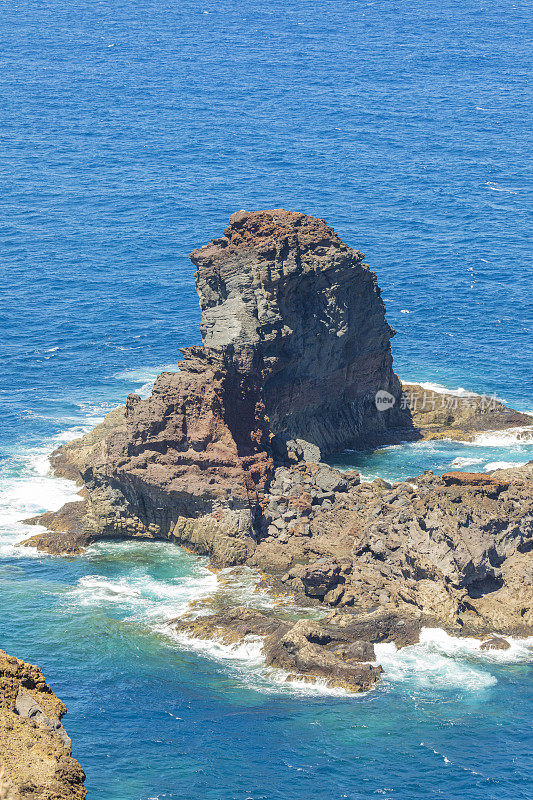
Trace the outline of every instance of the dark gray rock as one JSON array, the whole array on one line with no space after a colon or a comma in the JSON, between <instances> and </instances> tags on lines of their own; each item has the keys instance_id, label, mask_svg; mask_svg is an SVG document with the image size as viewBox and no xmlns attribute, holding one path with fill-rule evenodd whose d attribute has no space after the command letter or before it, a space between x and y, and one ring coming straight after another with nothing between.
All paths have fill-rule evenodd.
<instances>
[{"instance_id":1,"label":"dark gray rock","mask_svg":"<svg viewBox=\"0 0 533 800\"><path fill-rule=\"evenodd\" d=\"M38 725L46 727L60 738L69 750L71 747L71 740L61 722L57 719L52 719L48 717L40 705L37 703L29 692L20 687L15 703L15 711L19 716L33 720Z\"/></svg>"}]
</instances>

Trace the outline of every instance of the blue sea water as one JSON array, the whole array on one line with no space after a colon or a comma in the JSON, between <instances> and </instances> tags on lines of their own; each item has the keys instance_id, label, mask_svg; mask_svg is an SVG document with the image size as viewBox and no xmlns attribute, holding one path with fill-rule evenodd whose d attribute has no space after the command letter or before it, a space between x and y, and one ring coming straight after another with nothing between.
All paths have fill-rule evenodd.
<instances>
[{"instance_id":1,"label":"blue sea water","mask_svg":"<svg viewBox=\"0 0 533 800\"><path fill-rule=\"evenodd\" d=\"M349 244L363 250L379 278L390 321L398 333L393 341L396 369L403 378L495 394L522 410L532 410L531 179L531 91L528 85L532 6L529 0L459 0L280 2L202 2L7 0L0 12L0 317L3 333L0 345L0 647L40 665L69 710L66 724L86 773L89 798L105 800L288 800L386 799L523 800L531 798L532 675L526 646L517 642L507 655L481 657L475 644L428 631L422 644L397 653L383 645L378 655L386 671L382 687L361 698L306 689L265 672L256 644L233 652L174 639L165 623L197 600L268 602L255 592L252 574L212 576L203 561L164 544L100 544L76 560L41 557L13 546L29 532L18 520L74 497L73 485L50 478L46 456L56 444L87 429L131 390L146 390L159 369L176 365L179 347L198 342L199 311L188 252L220 233L233 210L282 206L324 217ZM339 463L357 465L365 476L407 477L426 469L485 468L532 459L528 442L509 435L466 444L446 442L408 445L340 456Z\"/></svg>"}]
</instances>

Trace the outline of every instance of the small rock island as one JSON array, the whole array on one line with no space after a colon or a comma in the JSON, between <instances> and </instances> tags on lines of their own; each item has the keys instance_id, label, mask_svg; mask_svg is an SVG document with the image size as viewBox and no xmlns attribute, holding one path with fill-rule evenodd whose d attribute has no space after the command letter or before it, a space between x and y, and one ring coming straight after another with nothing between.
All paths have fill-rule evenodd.
<instances>
[{"instance_id":1,"label":"small rock island","mask_svg":"<svg viewBox=\"0 0 533 800\"><path fill-rule=\"evenodd\" d=\"M421 626L433 626L498 642L492 634L529 635L533 628L532 519L533 465L487 473L424 474L404 482L362 482L356 470L341 472L324 462L329 455L347 449L435 437L471 438L478 431L533 425L533 418L476 396L468 405L412 408L402 402L403 385L393 370L391 339L395 333L388 324L376 277L364 262L362 253L347 246L323 220L280 209L233 214L222 236L191 253L200 301L202 345L183 349L179 372L160 374L147 400L132 394L92 432L59 448L50 459L56 474L79 482L82 500L31 520L47 529L26 542L50 553L76 554L98 539L164 539L209 557L214 568L245 564L262 572L265 587L322 611L320 619L281 620L274 615L238 606L210 615L188 615L172 624L189 635L237 642L249 635L263 636L266 662L307 680L320 680L354 691L367 691L381 678L372 644L391 640L399 647L417 642ZM410 393L423 394L423 387L409 386Z\"/></svg>"}]
</instances>

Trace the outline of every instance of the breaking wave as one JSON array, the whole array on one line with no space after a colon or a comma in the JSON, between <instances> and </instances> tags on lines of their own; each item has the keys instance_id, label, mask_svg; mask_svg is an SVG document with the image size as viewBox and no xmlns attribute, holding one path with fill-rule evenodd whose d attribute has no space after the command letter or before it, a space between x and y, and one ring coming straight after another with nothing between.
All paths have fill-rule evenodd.
<instances>
[{"instance_id":1,"label":"breaking wave","mask_svg":"<svg viewBox=\"0 0 533 800\"><path fill-rule=\"evenodd\" d=\"M188 614L204 614L232 605L242 605L264 610L282 607L290 614L321 616L323 612L297 609L290 597L282 600L270 596L261 586L259 573L246 567L221 570L216 574L208 568L206 559L190 555L169 542L100 542L90 547L83 558L88 572L62 593L62 610L100 608L159 633L180 648L192 650L223 665L238 679L262 692L293 692L303 695L348 695L344 690L328 687L324 680L311 683L290 677L283 670L266 668L262 654L262 640L254 636L232 647L215 640L202 641L174 631L167 621ZM376 645L376 661L384 667L383 686L402 685L429 691L457 690L471 692L486 690L496 683L491 666L531 661L532 640L509 640L512 646L506 651L481 651L479 640L455 638L438 629L424 629L419 644L399 650L392 644ZM49 439L42 447L10 452L0 480L0 555L6 557L43 557L31 548L18 548L17 543L40 530L20 521L40 513L59 509L64 503L79 499L78 488L72 481L54 478L50 472L49 453L59 445L82 435L103 419L101 415L109 408L86 406L86 417ZM533 438L528 438L533 428L518 428L513 430L481 433L471 445L514 448L523 455ZM452 467L462 468L480 464L486 470L515 466L515 462L491 459L466 452L451 461ZM393 455L401 459L409 451L427 453L430 458L438 455L440 443L433 442L394 446L383 449L383 463ZM143 392L162 369L175 369L173 364L165 368L129 370L115 375L116 379L140 384ZM440 390L439 384L421 384L429 389ZM472 394L459 387L455 392L462 395Z\"/></svg>"},{"instance_id":2,"label":"breaking wave","mask_svg":"<svg viewBox=\"0 0 533 800\"><path fill-rule=\"evenodd\" d=\"M492 447L511 447L515 445L533 445L533 426L527 426L515 427L500 431L488 431L477 434L472 441L471 444L475 446Z\"/></svg>"},{"instance_id":3,"label":"breaking wave","mask_svg":"<svg viewBox=\"0 0 533 800\"><path fill-rule=\"evenodd\" d=\"M162 365L158 367L141 367L134 369L129 369L118 372L112 376L117 380L122 381L128 384L140 384L139 388L136 389L136 393L143 397L147 397L151 392L154 382L160 373L165 372L177 372L179 369L179 364L172 364Z\"/></svg>"},{"instance_id":4,"label":"breaking wave","mask_svg":"<svg viewBox=\"0 0 533 800\"><path fill-rule=\"evenodd\" d=\"M42 530L41 526L29 526L22 521L47 511L57 511L64 503L79 500L79 489L73 481L53 477L50 470L49 455L54 446L28 450L11 457L8 467L0 477L0 556L29 557L38 553L32 548L17 548L18 543Z\"/></svg>"},{"instance_id":5,"label":"breaking wave","mask_svg":"<svg viewBox=\"0 0 533 800\"><path fill-rule=\"evenodd\" d=\"M426 390L440 394L450 394L459 397L476 397L480 394L461 387L454 389L450 389L438 383L426 381L424 382L413 380L402 379L402 384L412 384L420 386Z\"/></svg>"},{"instance_id":6,"label":"breaking wave","mask_svg":"<svg viewBox=\"0 0 533 800\"><path fill-rule=\"evenodd\" d=\"M360 697L367 693L354 693L338 687L329 686L322 678L312 682L296 678L283 669L266 666L263 651L263 638L249 635L243 642L231 645L226 644L216 639L199 639L180 632L174 632L164 625L160 631L170 638L180 647L221 663L235 679L252 689L266 693L289 693L303 696L325 696Z\"/></svg>"},{"instance_id":7,"label":"breaking wave","mask_svg":"<svg viewBox=\"0 0 533 800\"><path fill-rule=\"evenodd\" d=\"M520 640L506 637L511 646L508 650L481 650L482 641L478 639L454 637L439 628L423 628L421 634L419 643L399 650L391 643L375 645L376 660L384 669L384 682L391 684L405 683L419 689L432 690L455 690L470 692L484 690L495 684L498 679L490 672L490 665L518 663L533 663L533 638Z\"/></svg>"}]
</instances>

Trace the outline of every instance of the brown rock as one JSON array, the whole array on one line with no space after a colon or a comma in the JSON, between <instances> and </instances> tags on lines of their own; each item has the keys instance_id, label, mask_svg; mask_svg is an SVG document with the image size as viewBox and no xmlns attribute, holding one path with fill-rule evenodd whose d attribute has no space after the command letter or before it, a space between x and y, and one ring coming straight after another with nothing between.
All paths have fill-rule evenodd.
<instances>
[{"instance_id":1,"label":"brown rock","mask_svg":"<svg viewBox=\"0 0 533 800\"><path fill-rule=\"evenodd\" d=\"M178 373L162 373L155 383L152 395L145 401L133 395L90 434L57 450L51 461L59 474L82 479L87 502L84 517L64 551L73 552L87 540L105 536L173 539L211 557L219 564L243 563L253 551L257 537L262 498L273 475L274 461L319 460L320 453L383 438L393 425L409 425L409 416L396 404L389 411L378 411L374 401L376 392L383 389L399 399L401 385L392 370L390 339L393 333L387 323L375 276L363 262L362 254L346 246L324 221L279 209L233 215L224 236L191 253L202 312L202 346L185 349ZM321 464L316 477L320 503L332 500L326 496L349 486L339 473ZM32 537L31 543L55 552L63 551L56 535ZM309 513L313 499L304 495L291 501L302 517ZM57 516L40 519L55 534L63 533Z\"/></svg>"},{"instance_id":2,"label":"brown rock","mask_svg":"<svg viewBox=\"0 0 533 800\"><path fill-rule=\"evenodd\" d=\"M472 393L463 396L440 390L436 392L415 384L406 384L402 385L404 398L407 401L414 426L422 438L429 439L450 438L470 440L479 432L526 426L524 438L533 439L533 416L513 410L494 398Z\"/></svg>"},{"instance_id":3,"label":"brown rock","mask_svg":"<svg viewBox=\"0 0 533 800\"><path fill-rule=\"evenodd\" d=\"M86 777L79 763L72 757L70 740L60 722L66 711L66 707L53 693L39 669L0 651L0 795L10 800L82 800L87 796L83 783Z\"/></svg>"},{"instance_id":4,"label":"brown rock","mask_svg":"<svg viewBox=\"0 0 533 800\"><path fill-rule=\"evenodd\" d=\"M24 545L34 546L39 550L61 555L73 555L82 553L91 540L91 531L86 524L87 502L83 500L67 503L57 512L50 512L25 520L25 524L35 524L47 527L47 532L43 534L37 534L21 543Z\"/></svg>"},{"instance_id":5,"label":"brown rock","mask_svg":"<svg viewBox=\"0 0 533 800\"><path fill-rule=\"evenodd\" d=\"M350 691L367 691L378 681L382 670L370 662L375 660L374 648L369 641L353 640L353 630L347 626L332 626L309 620L300 620L296 623L245 607L237 607L210 615L174 620L173 624L176 630L200 639L215 639L229 645L240 643L250 636L264 637L264 649L266 664L285 669L291 676L311 681L322 680L331 686L344 688Z\"/></svg>"},{"instance_id":6,"label":"brown rock","mask_svg":"<svg viewBox=\"0 0 533 800\"><path fill-rule=\"evenodd\" d=\"M268 636L277 633L281 630L285 631L289 626L281 620L272 617L255 609L244 607L235 607L218 613L199 616L194 618L186 617L173 620L169 623L178 632L182 632L199 639L215 639L229 645L242 642L247 636Z\"/></svg>"},{"instance_id":7,"label":"brown rock","mask_svg":"<svg viewBox=\"0 0 533 800\"><path fill-rule=\"evenodd\" d=\"M480 650L506 650L510 649L510 644L507 640L500 637L493 637L481 643Z\"/></svg>"},{"instance_id":8,"label":"brown rock","mask_svg":"<svg viewBox=\"0 0 533 800\"><path fill-rule=\"evenodd\" d=\"M341 581L342 566L338 561L322 559L308 566L300 576L305 592L308 596L323 599L328 592L338 586Z\"/></svg>"},{"instance_id":9,"label":"brown rock","mask_svg":"<svg viewBox=\"0 0 533 800\"><path fill-rule=\"evenodd\" d=\"M361 661L374 656L372 646L367 643L350 643L336 640L337 631L329 630L317 622L302 619L282 635L274 635L267 643L265 649L267 664L285 669L292 675L297 675L309 680L324 679L328 685L356 692L369 691L379 679L382 672L381 667Z\"/></svg>"}]
</instances>

